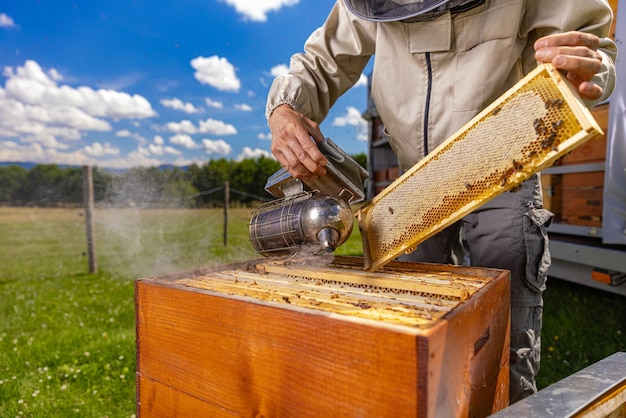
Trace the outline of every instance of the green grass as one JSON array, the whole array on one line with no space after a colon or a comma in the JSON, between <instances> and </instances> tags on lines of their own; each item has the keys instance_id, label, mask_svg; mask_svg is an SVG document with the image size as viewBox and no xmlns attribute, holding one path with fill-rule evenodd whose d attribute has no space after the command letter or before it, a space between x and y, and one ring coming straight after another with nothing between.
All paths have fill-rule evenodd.
<instances>
[{"instance_id":1,"label":"green grass","mask_svg":"<svg viewBox=\"0 0 626 418\"><path fill-rule=\"evenodd\" d=\"M544 321L542 335L542 357L541 368L537 381L541 389L618 351L626 351L626 297L581 285L550 278L544 297Z\"/></svg>"},{"instance_id":2,"label":"green grass","mask_svg":"<svg viewBox=\"0 0 626 418\"><path fill-rule=\"evenodd\" d=\"M223 214L222 210L96 210L96 245L99 273L87 275L86 242L84 219L80 210L62 209L18 209L0 208L0 374L0 416L129 417L135 413L135 356L134 279L256 257L248 240L247 225L251 210L231 209L228 233L228 246L224 247Z\"/></svg>"},{"instance_id":3,"label":"green grass","mask_svg":"<svg viewBox=\"0 0 626 418\"><path fill-rule=\"evenodd\" d=\"M134 280L141 277L170 273L257 257L248 240L247 226L251 213L249 209L231 209L228 233L228 247L223 245L223 214L221 210L141 210L125 209L96 211L96 245L99 273L87 274L86 243L83 212L73 209L50 209L0 208L0 377L0 416L117 417L129 417L135 414L135 357ZM542 388L616 351L626 351L626 298L551 279L545 298L542 368L538 382ZM346 255L361 255L361 243L357 227L350 238L337 252Z\"/></svg>"}]
</instances>

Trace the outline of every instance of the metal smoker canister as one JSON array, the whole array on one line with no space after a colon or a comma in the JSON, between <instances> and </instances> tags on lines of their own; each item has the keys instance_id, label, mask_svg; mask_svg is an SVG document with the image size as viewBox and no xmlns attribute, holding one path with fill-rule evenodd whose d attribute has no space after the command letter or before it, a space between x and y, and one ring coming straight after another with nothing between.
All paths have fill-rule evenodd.
<instances>
[{"instance_id":1,"label":"metal smoker canister","mask_svg":"<svg viewBox=\"0 0 626 418\"><path fill-rule=\"evenodd\" d=\"M254 212L249 227L249 233L252 245L257 252L265 256L275 255L279 256L290 255L303 250L313 253L331 252L346 241L352 232L354 216L348 202L344 200L331 195L307 192L274 201L263 205Z\"/></svg>"}]
</instances>

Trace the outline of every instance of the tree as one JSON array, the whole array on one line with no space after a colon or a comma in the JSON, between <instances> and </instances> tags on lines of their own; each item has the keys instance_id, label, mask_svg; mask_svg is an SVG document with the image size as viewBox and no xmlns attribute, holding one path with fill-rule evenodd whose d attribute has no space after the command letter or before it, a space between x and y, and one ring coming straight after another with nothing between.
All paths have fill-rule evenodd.
<instances>
[{"instance_id":1,"label":"tree","mask_svg":"<svg viewBox=\"0 0 626 418\"><path fill-rule=\"evenodd\" d=\"M351 155L351 159L352 158L360 165L364 168L367 169L367 155L364 153L358 153L360 154Z\"/></svg>"},{"instance_id":2,"label":"tree","mask_svg":"<svg viewBox=\"0 0 626 418\"><path fill-rule=\"evenodd\" d=\"M192 198L198 194L198 192L189 179L186 172L180 168L176 167L170 170L164 170L165 180L162 191L162 198L167 206L186 207L193 206L195 202Z\"/></svg>"},{"instance_id":3,"label":"tree","mask_svg":"<svg viewBox=\"0 0 626 418\"><path fill-rule=\"evenodd\" d=\"M112 187L113 175L100 168L96 167L92 170L92 175L94 191L94 202L101 202L105 200L107 195L107 191Z\"/></svg>"},{"instance_id":4,"label":"tree","mask_svg":"<svg viewBox=\"0 0 626 418\"><path fill-rule=\"evenodd\" d=\"M223 186L225 181L229 180L233 165L232 161L223 158L215 160L211 160L197 170L193 169L196 173L191 182L198 192L197 204L203 206L218 201L221 203L222 199L213 193L209 193L216 188Z\"/></svg>"},{"instance_id":5,"label":"tree","mask_svg":"<svg viewBox=\"0 0 626 418\"><path fill-rule=\"evenodd\" d=\"M0 167L0 204L22 204L25 200L23 196L26 188L26 181L28 174L27 170L17 165L13 165L5 167Z\"/></svg>"},{"instance_id":6,"label":"tree","mask_svg":"<svg viewBox=\"0 0 626 418\"><path fill-rule=\"evenodd\" d=\"M234 167L231 177L231 188L237 190L243 191L252 196L237 196L236 200L246 204L259 199L254 196L269 198L269 194L265 191L265 187L268 177L270 176L280 168L280 164L276 160L262 156L257 159L245 159L238 162Z\"/></svg>"},{"instance_id":7,"label":"tree","mask_svg":"<svg viewBox=\"0 0 626 418\"><path fill-rule=\"evenodd\" d=\"M82 180L81 170L76 168L66 169L65 170L53 164L47 164L34 166L28 173L26 181L25 202L30 205L47 206L56 206L62 203L77 203L81 202Z\"/></svg>"}]
</instances>

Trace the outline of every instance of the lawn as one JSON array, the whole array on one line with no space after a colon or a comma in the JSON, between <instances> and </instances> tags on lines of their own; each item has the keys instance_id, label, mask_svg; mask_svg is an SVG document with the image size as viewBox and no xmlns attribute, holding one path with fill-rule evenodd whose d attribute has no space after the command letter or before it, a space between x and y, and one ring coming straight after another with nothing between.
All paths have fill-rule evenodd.
<instances>
[{"instance_id":1,"label":"lawn","mask_svg":"<svg viewBox=\"0 0 626 418\"><path fill-rule=\"evenodd\" d=\"M248 208L229 210L228 246L224 246L223 215L221 210L183 210L121 209L96 211L96 249L99 272L87 275L86 243L83 213L78 209L0 208L0 409L1 417L31 416L86 417L132 417L135 412L135 336L133 283L135 279L256 257L248 240L247 225L251 212ZM545 305L542 362L539 384L543 387L617 351L626 351L626 305L624 297L552 279L545 295ZM337 251L342 254L359 255L361 250L360 237L356 228L351 239Z\"/></svg>"}]
</instances>

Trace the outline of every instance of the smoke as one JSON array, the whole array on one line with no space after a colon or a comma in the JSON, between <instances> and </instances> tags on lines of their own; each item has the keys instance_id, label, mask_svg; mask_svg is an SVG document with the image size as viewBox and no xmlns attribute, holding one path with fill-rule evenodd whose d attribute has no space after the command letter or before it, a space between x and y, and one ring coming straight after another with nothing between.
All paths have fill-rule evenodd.
<instances>
[{"instance_id":1,"label":"smoke","mask_svg":"<svg viewBox=\"0 0 626 418\"><path fill-rule=\"evenodd\" d=\"M166 171L141 169L127 172L120 176L116 176L107 184L103 194L104 199L98 203L95 217L97 234L96 239L96 249L102 269L118 275L137 278L166 274L204 267L212 261L212 250L216 247L223 247L223 218L220 211L203 209L188 209L194 202L193 197L181 192L178 196L172 192L171 185L176 183L176 178L172 178L173 174ZM165 194L164 187L169 187Z\"/></svg>"},{"instance_id":2,"label":"smoke","mask_svg":"<svg viewBox=\"0 0 626 418\"><path fill-rule=\"evenodd\" d=\"M215 219L221 217L217 210L199 209L109 208L96 210L97 251L102 268L115 274L133 278L156 276L195 269L218 263L214 255L216 248L223 252L227 252L223 245L223 225L216 225Z\"/></svg>"},{"instance_id":3,"label":"smoke","mask_svg":"<svg viewBox=\"0 0 626 418\"><path fill-rule=\"evenodd\" d=\"M334 261L335 257L333 254L321 253L318 245L308 245L300 247L299 251L285 262L286 267L295 268L305 266L323 268L330 267Z\"/></svg>"}]
</instances>

